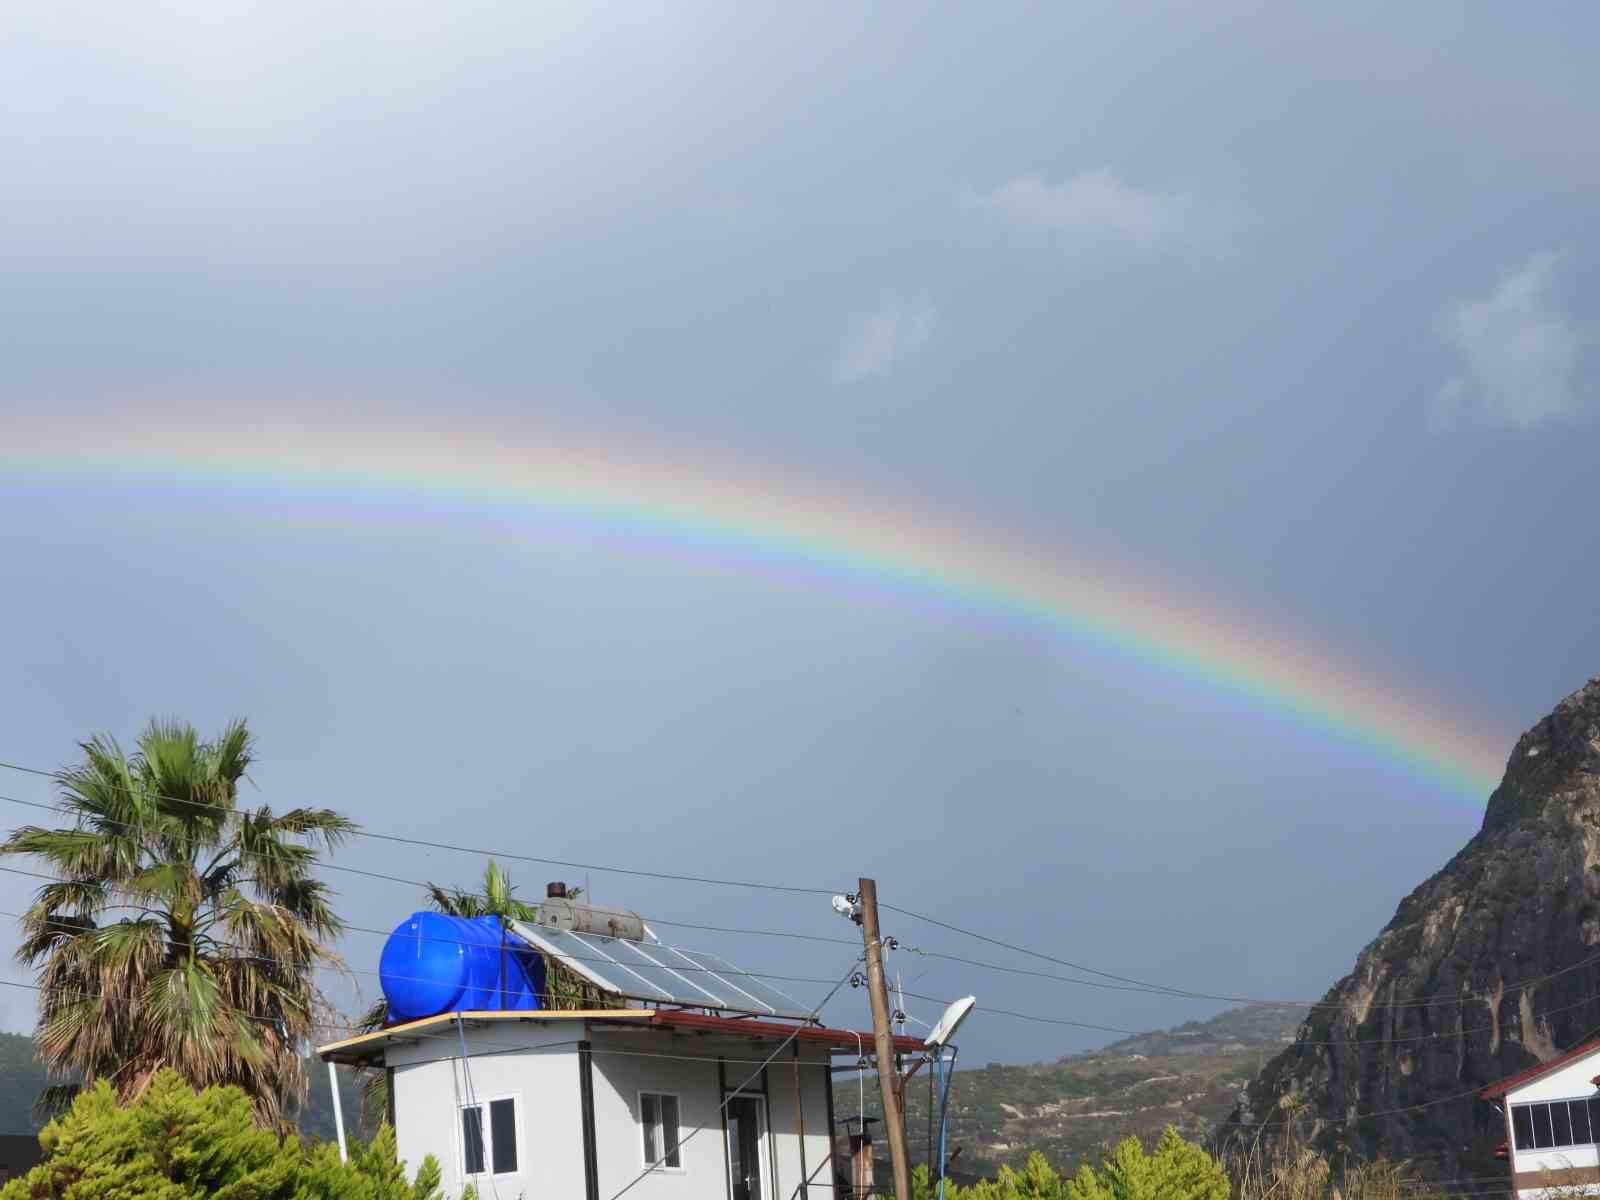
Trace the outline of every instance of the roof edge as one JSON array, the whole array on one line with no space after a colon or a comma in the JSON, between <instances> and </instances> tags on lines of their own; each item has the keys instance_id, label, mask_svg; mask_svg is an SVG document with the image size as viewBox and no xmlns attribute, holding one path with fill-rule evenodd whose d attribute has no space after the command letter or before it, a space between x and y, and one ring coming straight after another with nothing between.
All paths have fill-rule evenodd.
<instances>
[{"instance_id":1,"label":"roof edge","mask_svg":"<svg viewBox=\"0 0 1600 1200\"><path fill-rule=\"evenodd\" d=\"M315 1052L322 1061L343 1061L340 1057L402 1037L457 1020L477 1022L512 1021L550 1021L616 1019L627 1021L647 1021L656 1014L654 1009L599 1009L565 1010L526 1009L522 1010L469 1010L443 1013L402 1023L319 1046Z\"/></svg>"},{"instance_id":2,"label":"roof edge","mask_svg":"<svg viewBox=\"0 0 1600 1200\"><path fill-rule=\"evenodd\" d=\"M1489 1100L1502 1098L1513 1090L1592 1053L1600 1052L1600 1037L1595 1037L1581 1043L1545 1062L1536 1064L1486 1087L1477 1094L1479 1099Z\"/></svg>"}]
</instances>

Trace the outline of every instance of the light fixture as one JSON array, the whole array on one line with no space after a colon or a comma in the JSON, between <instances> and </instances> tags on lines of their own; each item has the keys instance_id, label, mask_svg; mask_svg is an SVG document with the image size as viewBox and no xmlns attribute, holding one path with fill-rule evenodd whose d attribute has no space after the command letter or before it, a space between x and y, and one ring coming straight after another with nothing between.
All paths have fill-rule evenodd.
<instances>
[{"instance_id":1,"label":"light fixture","mask_svg":"<svg viewBox=\"0 0 1600 1200\"><path fill-rule=\"evenodd\" d=\"M925 1040L924 1045L929 1048L944 1047L976 1005L975 997L970 995L950 1003Z\"/></svg>"}]
</instances>

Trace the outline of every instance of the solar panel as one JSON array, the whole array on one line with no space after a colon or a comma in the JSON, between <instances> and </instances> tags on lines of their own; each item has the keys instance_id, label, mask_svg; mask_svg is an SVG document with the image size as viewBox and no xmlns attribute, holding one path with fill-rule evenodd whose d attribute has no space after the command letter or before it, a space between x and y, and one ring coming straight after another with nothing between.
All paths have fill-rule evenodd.
<instances>
[{"instance_id":1,"label":"solar panel","mask_svg":"<svg viewBox=\"0 0 1600 1200\"><path fill-rule=\"evenodd\" d=\"M658 942L642 942L568 930L550 926L512 922L512 928L523 939L599 987L614 994L644 1001L802 1019L813 1015L799 1002L716 955L668 946Z\"/></svg>"}]
</instances>

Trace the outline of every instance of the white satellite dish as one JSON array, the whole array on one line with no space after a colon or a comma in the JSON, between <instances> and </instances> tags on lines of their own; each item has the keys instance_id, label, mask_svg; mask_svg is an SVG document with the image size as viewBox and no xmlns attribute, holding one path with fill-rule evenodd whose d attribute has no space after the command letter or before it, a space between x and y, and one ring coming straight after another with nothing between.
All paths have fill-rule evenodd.
<instances>
[{"instance_id":1,"label":"white satellite dish","mask_svg":"<svg viewBox=\"0 0 1600 1200\"><path fill-rule=\"evenodd\" d=\"M927 1048L944 1047L976 1005L976 998L970 995L952 1002L924 1041Z\"/></svg>"}]
</instances>

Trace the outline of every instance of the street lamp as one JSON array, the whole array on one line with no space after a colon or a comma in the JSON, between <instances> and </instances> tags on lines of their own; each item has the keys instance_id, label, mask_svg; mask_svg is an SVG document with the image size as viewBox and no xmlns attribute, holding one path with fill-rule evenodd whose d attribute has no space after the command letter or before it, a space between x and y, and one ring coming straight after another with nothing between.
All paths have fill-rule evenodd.
<instances>
[{"instance_id":1,"label":"street lamp","mask_svg":"<svg viewBox=\"0 0 1600 1200\"><path fill-rule=\"evenodd\" d=\"M943 1053L950 1040L976 1006L975 997L970 995L953 1002L948 1006L925 1040L925 1046L932 1051L935 1075L940 1081L940 1109L938 1151L938 1198L943 1200L944 1195L949 1092L953 1079L955 1062L959 1052L958 1047L951 1047L950 1069L947 1075L943 1068Z\"/></svg>"}]
</instances>

